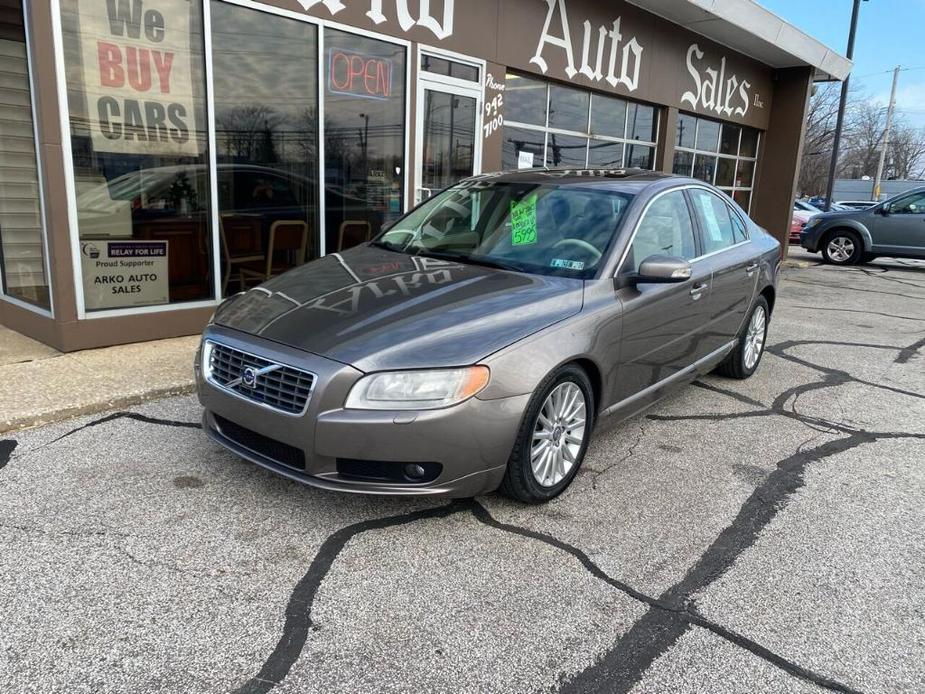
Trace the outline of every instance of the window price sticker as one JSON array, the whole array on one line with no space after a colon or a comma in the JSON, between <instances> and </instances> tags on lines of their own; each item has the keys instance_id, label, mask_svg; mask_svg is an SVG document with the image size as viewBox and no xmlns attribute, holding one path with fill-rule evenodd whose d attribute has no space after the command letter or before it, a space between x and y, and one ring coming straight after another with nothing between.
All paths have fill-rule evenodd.
<instances>
[{"instance_id":1,"label":"window price sticker","mask_svg":"<svg viewBox=\"0 0 925 694\"><path fill-rule=\"evenodd\" d=\"M535 195L521 202L511 201L511 214L512 246L530 245L537 242L537 199Z\"/></svg>"}]
</instances>

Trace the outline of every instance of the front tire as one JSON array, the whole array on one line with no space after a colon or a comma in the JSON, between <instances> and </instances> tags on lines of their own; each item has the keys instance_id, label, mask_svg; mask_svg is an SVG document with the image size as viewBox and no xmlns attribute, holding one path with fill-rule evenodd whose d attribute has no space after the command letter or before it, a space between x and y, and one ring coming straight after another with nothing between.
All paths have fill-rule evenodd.
<instances>
[{"instance_id":1,"label":"front tire","mask_svg":"<svg viewBox=\"0 0 925 694\"><path fill-rule=\"evenodd\" d=\"M851 265L858 264L864 256L863 242L856 232L848 230L835 230L826 236L822 245L822 255L825 262L836 265Z\"/></svg>"},{"instance_id":2,"label":"front tire","mask_svg":"<svg viewBox=\"0 0 925 694\"><path fill-rule=\"evenodd\" d=\"M554 498L567 488L574 478L584 458L593 429L595 408L593 391L586 372L576 364L568 364L550 374L537 388L527 407L501 487L503 493L520 501L533 504L542 503Z\"/></svg>"},{"instance_id":3,"label":"front tire","mask_svg":"<svg viewBox=\"0 0 925 694\"><path fill-rule=\"evenodd\" d=\"M770 313L768 304L764 296L759 295L756 300L742 331L739 336L733 350L716 369L716 373L730 378L743 379L749 378L756 370L760 362L765 347Z\"/></svg>"}]
</instances>

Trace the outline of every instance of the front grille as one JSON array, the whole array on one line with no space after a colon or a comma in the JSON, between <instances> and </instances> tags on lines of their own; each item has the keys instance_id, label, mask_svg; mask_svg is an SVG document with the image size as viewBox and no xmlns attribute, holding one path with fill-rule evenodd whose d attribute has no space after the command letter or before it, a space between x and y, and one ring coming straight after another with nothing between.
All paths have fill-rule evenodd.
<instances>
[{"instance_id":1,"label":"front grille","mask_svg":"<svg viewBox=\"0 0 925 694\"><path fill-rule=\"evenodd\" d=\"M290 414L299 414L304 411L314 385L315 375L311 373L288 366L217 343L211 343L211 353L209 361L209 377L214 383L247 399ZM252 386L247 385L244 378L246 369L252 369L258 373Z\"/></svg>"},{"instance_id":2,"label":"front grille","mask_svg":"<svg viewBox=\"0 0 925 694\"><path fill-rule=\"evenodd\" d=\"M304 470L305 466L304 452L299 449L253 431L224 418L213 414L220 433L226 438L244 448L272 461L294 468Z\"/></svg>"}]
</instances>

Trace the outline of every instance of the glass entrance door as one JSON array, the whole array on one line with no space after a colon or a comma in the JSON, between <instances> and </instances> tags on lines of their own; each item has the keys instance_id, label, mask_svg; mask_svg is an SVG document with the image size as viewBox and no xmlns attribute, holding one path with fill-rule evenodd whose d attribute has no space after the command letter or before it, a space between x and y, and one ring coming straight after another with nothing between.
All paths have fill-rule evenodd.
<instances>
[{"instance_id":1,"label":"glass entrance door","mask_svg":"<svg viewBox=\"0 0 925 694\"><path fill-rule=\"evenodd\" d=\"M479 68L425 55L422 59L422 68L419 74L417 113L417 150L415 204L464 178L480 171L481 140L478 136L481 98L481 86L478 80Z\"/></svg>"}]
</instances>

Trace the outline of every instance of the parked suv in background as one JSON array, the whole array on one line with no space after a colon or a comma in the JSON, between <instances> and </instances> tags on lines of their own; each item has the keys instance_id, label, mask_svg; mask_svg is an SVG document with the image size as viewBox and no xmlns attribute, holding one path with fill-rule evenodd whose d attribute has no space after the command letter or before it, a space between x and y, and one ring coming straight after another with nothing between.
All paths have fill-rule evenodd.
<instances>
[{"instance_id":1,"label":"parked suv in background","mask_svg":"<svg viewBox=\"0 0 925 694\"><path fill-rule=\"evenodd\" d=\"M862 210L821 214L808 221L801 235L801 246L811 252L820 252L826 262L839 265L849 265L869 261L879 256L906 258L925 258L925 186L896 196L884 202Z\"/></svg>"}]
</instances>

